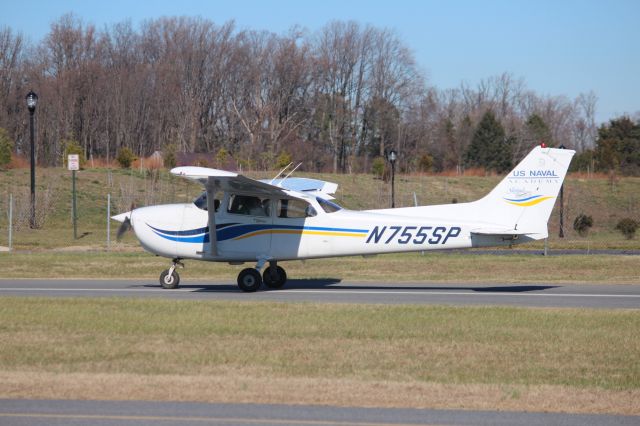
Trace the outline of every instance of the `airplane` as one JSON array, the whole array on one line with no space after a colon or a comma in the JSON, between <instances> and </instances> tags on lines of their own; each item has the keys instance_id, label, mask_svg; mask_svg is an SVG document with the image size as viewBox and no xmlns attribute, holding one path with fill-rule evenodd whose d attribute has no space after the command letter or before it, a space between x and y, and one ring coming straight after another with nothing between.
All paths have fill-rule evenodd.
<instances>
[{"instance_id":1,"label":"airplane","mask_svg":"<svg viewBox=\"0 0 640 426\"><path fill-rule=\"evenodd\" d=\"M344 208L334 202L338 184L314 179L289 177L279 178L282 172L272 180L255 180L234 172L201 167L187 166L172 168L171 174L200 183L205 189L192 203L160 205L136 208L111 218L122 223L119 235L131 227L142 247L150 253L172 259L172 265L160 274L160 285L166 289L177 289L181 280L176 269L185 259L227 263L234 265L256 261L255 267L242 269L237 278L237 287L246 292L256 292L263 284L270 289L281 289L287 281L287 273L278 263L285 261L346 256L484 247L507 246L548 238L547 222L575 150L548 148L543 144L536 147L487 195L476 201L464 203L356 211Z\"/></svg>"}]
</instances>

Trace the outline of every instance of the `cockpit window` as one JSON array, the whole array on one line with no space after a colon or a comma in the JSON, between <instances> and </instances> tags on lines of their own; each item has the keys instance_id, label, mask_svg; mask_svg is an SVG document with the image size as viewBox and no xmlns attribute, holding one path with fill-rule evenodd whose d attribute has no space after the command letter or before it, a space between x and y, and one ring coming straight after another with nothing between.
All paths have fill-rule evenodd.
<instances>
[{"instance_id":1,"label":"cockpit window","mask_svg":"<svg viewBox=\"0 0 640 426\"><path fill-rule=\"evenodd\" d=\"M297 199L280 199L278 206L278 217L283 218L298 218L313 217L317 215L317 213L313 207L305 201Z\"/></svg>"},{"instance_id":2,"label":"cockpit window","mask_svg":"<svg viewBox=\"0 0 640 426\"><path fill-rule=\"evenodd\" d=\"M271 212L270 203L270 198L261 198L254 196L249 196L232 194L229 199L229 203L228 212L234 214L238 214L256 216L270 216Z\"/></svg>"},{"instance_id":3,"label":"cockpit window","mask_svg":"<svg viewBox=\"0 0 640 426\"><path fill-rule=\"evenodd\" d=\"M342 207L337 204L319 197L316 197L316 201L317 200L319 204L326 213L332 213L338 211L342 209Z\"/></svg>"},{"instance_id":4,"label":"cockpit window","mask_svg":"<svg viewBox=\"0 0 640 426\"><path fill-rule=\"evenodd\" d=\"M199 195L193 202L198 208L206 211L208 210L207 197L207 192L205 191ZM220 200L216 198L214 201L215 211L216 213L219 209L220 204Z\"/></svg>"}]
</instances>

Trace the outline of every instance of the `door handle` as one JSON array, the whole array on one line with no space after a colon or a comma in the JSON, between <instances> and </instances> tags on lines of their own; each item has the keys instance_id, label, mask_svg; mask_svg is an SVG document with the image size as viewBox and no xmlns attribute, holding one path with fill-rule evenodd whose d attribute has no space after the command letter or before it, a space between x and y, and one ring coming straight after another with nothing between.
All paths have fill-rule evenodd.
<instances>
[{"instance_id":1,"label":"door handle","mask_svg":"<svg viewBox=\"0 0 640 426\"><path fill-rule=\"evenodd\" d=\"M254 219L254 223L267 223L267 220L261 219Z\"/></svg>"}]
</instances>

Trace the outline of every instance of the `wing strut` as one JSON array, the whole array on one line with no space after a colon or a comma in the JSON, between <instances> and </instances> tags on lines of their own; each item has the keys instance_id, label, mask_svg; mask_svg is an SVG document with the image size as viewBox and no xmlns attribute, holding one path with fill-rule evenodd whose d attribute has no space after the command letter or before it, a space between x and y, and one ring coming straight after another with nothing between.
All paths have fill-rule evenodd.
<instances>
[{"instance_id":1,"label":"wing strut","mask_svg":"<svg viewBox=\"0 0 640 426\"><path fill-rule=\"evenodd\" d=\"M208 225L209 231L209 245L210 243L209 251L211 256L215 257L218 255L217 250L217 236L215 218L215 195L219 187L219 184L215 178L216 177L209 176L205 185L206 189L207 197Z\"/></svg>"}]
</instances>

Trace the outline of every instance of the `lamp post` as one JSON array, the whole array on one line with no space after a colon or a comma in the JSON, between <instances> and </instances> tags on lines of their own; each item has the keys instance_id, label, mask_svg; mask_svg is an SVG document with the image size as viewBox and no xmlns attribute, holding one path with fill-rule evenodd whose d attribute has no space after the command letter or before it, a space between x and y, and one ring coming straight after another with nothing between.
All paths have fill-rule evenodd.
<instances>
[{"instance_id":1,"label":"lamp post","mask_svg":"<svg viewBox=\"0 0 640 426\"><path fill-rule=\"evenodd\" d=\"M397 159L397 154L395 150L389 150L387 158L391 165L391 208L395 208L395 192L394 188L395 172L395 163Z\"/></svg>"},{"instance_id":2,"label":"lamp post","mask_svg":"<svg viewBox=\"0 0 640 426\"><path fill-rule=\"evenodd\" d=\"M30 185L31 195L31 201L30 228L36 228L35 215L35 153L34 130L34 116L38 98L37 94L31 91L26 96L26 101L30 116L30 159L31 181Z\"/></svg>"}]
</instances>

